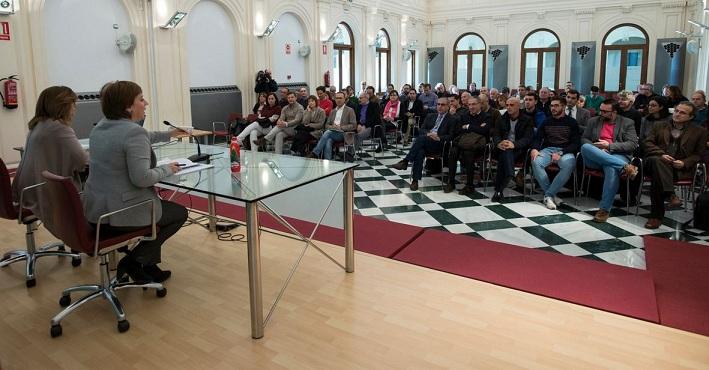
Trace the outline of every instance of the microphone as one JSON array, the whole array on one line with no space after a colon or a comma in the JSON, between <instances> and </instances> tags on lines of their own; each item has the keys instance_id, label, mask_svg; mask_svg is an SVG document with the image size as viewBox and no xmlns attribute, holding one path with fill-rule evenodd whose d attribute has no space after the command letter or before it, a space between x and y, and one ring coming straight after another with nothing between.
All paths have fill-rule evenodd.
<instances>
[{"instance_id":1,"label":"microphone","mask_svg":"<svg viewBox=\"0 0 709 370\"><path fill-rule=\"evenodd\" d=\"M211 157L207 154L202 154L200 145L199 140L190 133L173 125L169 122L167 121L163 121L163 125L164 124L171 127L181 131L187 132L190 137L196 142L197 146L197 154L188 157L189 160L193 162L209 162L209 157Z\"/></svg>"}]
</instances>

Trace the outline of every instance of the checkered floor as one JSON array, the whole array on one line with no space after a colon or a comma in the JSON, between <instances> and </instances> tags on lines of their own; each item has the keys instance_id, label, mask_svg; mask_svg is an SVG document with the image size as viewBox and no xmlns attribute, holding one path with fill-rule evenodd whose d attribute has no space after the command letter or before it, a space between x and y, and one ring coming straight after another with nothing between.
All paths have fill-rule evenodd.
<instances>
[{"instance_id":1,"label":"checkered floor","mask_svg":"<svg viewBox=\"0 0 709 370\"><path fill-rule=\"evenodd\" d=\"M422 227L443 230L521 246L643 269L645 265L642 235L652 234L657 236L709 245L709 234L696 230L680 231L680 225L691 218L691 210L680 209L667 212L662 226L656 230L647 230L643 226L649 213L649 199L643 197L638 217L634 215L634 207L628 215L624 209L613 209L608 222L599 224L592 221L599 201L581 196L575 205L570 190L559 195L566 201L556 210L549 210L541 204L541 194L536 194L525 201L521 193L511 188L505 190L505 200L502 204L491 202L492 188L477 187L475 195L467 196L443 192L440 177L425 176L420 182L418 191L410 191L410 169L403 172L390 167L406 155L409 149L400 147L380 153L366 152L360 156L359 165L355 174L355 188L354 199L357 213L364 215Z\"/></svg>"}]
</instances>

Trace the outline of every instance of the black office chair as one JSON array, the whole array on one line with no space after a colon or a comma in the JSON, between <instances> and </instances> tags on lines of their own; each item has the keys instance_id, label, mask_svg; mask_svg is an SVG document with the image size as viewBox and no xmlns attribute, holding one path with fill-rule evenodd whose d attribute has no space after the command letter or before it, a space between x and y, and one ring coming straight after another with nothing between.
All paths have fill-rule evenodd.
<instances>
[{"instance_id":1,"label":"black office chair","mask_svg":"<svg viewBox=\"0 0 709 370\"><path fill-rule=\"evenodd\" d=\"M39 227L39 219L28 210L12 203L12 192L9 172L4 162L0 158L0 218L15 220L26 226L26 250L16 250L5 253L0 261L0 267L5 267L13 263L21 261L26 261L26 285L28 288L36 285L36 260L42 257L49 256L72 257L72 265L76 267L81 264L81 259L79 255L66 251L63 243L59 242L55 242L44 245L37 249L36 247L34 233ZM37 184L23 189L20 196L20 204L22 204L24 194L29 191L34 191L43 184Z\"/></svg>"},{"instance_id":2,"label":"black office chair","mask_svg":"<svg viewBox=\"0 0 709 370\"><path fill-rule=\"evenodd\" d=\"M168 292L161 283L147 283L125 282L120 281L115 277L111 277L109 269L109 255L122 247L134 248L141 240L154 240L158 230L153 200L146 200L122 209L102 215L98 220L95 232L87 221L78 193L70 178L58 176L44 170L43 175L47 181L44 188L53 204L52 211L62 216L63 222L56 225L47 225L49 231L73 249L99 259L101 280L99 284L90 284L71 287L64 290L59 303L64 309L52 318L50 335L54 337L62 335L61 321L69 314L88 301L101 297L105 298L111 305L118 319L117 326L119 332L126 332L130 326L115 290L127 288L154 288L158 297L164 297ZM151 211L151 225L128 233L101 232L101 225L107 217L138 207L149 207ZM80 291L89 291L87 295L72 303L70 293Z\"/></svg>"}]
</instances>

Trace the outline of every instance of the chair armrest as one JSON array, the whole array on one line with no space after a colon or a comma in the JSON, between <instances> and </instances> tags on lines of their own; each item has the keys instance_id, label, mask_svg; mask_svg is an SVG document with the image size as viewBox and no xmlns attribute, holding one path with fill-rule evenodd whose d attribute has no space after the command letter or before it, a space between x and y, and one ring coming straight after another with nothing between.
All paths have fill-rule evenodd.
<instances>
[{"instance_id":1,"label":"chair armrest","mask_svg":"<svg viewBox=\"0 0 709 370\"><path fill-rule=\"evenodd\" d=\"M94 251L94 256L97 256L100 239L100 230L103 220L107 217L127 211L140 206L149 205L151 212L151 236L144 239L145 240L155 240L157 235L156 226L156 217L154 199L149 199L138 203L124 208L101 215L97 221L96 234L95 246Z\"/></svg>"},{"instance_id":2,"label":"chair armrest","mask_svg":"<svg viewBox=\"0 0 709 370\"><path fill-rule=\"evenodd\" d=\"M39 187L45 185L45 181L40 183L36 184L23 188L20 193L19 204L18 219L18 223L22 223L23 217L22 218L22 213L24 206L24 195L26 191L34 189Z\"/></svg>"}]
</instances>

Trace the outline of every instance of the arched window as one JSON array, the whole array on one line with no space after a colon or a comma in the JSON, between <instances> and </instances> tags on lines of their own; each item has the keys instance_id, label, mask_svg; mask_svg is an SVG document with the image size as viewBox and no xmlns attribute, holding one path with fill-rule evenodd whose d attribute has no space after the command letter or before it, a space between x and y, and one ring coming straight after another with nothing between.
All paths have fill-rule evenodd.
<instances>
[{"instance_id":1,"label":"arched window","mask_svg":"<svg viewBox=\"0 0 709 370\"><path fill-rule=\"evenodd\" d=\"M521 81L527 86L534 86L538 90L544 87L554 89L558 88L559 70L560 46L559 38L553 31L546 29L538 29L529 33L522 42L521 65Z\"/></svg>"},{"instance_id":2,"label":"arched window","mask_svg":"<svg viewBox=\"0 0 709 370\"><path fill-rule=\"evenodd\" d=\"M615 92L627 89L635 89L640 84L646 82L647 72L648 46L648 37L646 32L638 26L631 24L620 24L611 29L604 37L602 47L601 70L601 90L609 92Z\"/></svg>"},{"instance_id":3,"label":"arched window","mask_svg":"<svg viewBox=\"0 0 709 370\"><path fill-rule=\"evenodd\" d=\"M342 22L338 24L333 46L334 50L333 55L333 79L332 84L339 90L354 84L354 41L353 34L350 27L346 23Z\"/></svg>"},{"instance_id":4,"label":"arched window","mask_svg":"<svg viewBox=\"0 0 709 370\"><path fill-rule=\"evenodd\" d=\"M387 85L391 82L391 45L389 36L386 30L380 29L376 36L375 43L376 53L376 57L375 80L377 84L377 91L381 92L386 90Z\"/></svg>"},{"instance_id":5,"label":"arched window","mask_svg":"<svg viewBox=\"0 0 709 370\"><path fill-rule=\"evenodd\" d=\"M478 35L474 33L467 33L460 36L456 41L454 47L453 70L453 80L459 89L467 89L471 82L475 82L479 86L485 85L485 72L486 62L485 58L486 50L486 45L484 40Z\"/></svg>"}]
</instances>

